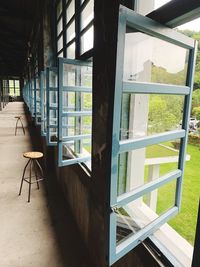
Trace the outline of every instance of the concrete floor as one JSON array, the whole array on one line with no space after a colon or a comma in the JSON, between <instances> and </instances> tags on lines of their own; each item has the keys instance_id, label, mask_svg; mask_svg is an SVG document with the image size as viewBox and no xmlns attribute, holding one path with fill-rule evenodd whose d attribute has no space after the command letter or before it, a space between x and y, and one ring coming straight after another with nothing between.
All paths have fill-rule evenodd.
<instances>
[{"instance_id":1,"label":"concrete floor","mask_svg":"<svg viewBox=\"0 0 200 267\"><path fill-rule=\"evenodd\" d=\"M88 257L83 244L81 243L79 234L72 217L69 209L65 206L60 193L55 190L48 192L48 198L43 187L38 191L34 183L31 192L31 202L27 203L28 184L24 183L21 197L18 194L22 172L27 160L22 156L25 151L33 150L27 128L25 137L20 128L16 137L14 133L16 119L13 117L18 114L24 115L23 103L19 102L14 102L8 104L0 113L0 267L63 267L87 267L91 266L87 259ZM27 126L25 116L23 116L24 125Z\"/></svg>"}]
</instances>

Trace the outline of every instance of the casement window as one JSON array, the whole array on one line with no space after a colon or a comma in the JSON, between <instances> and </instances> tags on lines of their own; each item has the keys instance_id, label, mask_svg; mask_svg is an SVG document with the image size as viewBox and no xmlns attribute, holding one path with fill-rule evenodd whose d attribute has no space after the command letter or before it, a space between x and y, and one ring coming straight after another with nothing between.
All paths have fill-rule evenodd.
<instances>
[{"instance_id":1,"label":"casement window","mask_svg":"<svg viewBox=\"0 0 200 267\"><path fill-rule=\"evenodd\" d=\"M9 95L15 97L20 96L20 91L19 80L9 80Z\"/></svg>"},{"instance_id":2,"label":"casement window","mask_svg":"<svg viewBox=\"0 0 200 267\"><path fill-rule=\"evenodd\" d=\"M59 109L58 126L59 130L58 139L59 166L64 166L84 162L91 165L91 140L92 118L92 68L91 63L81 61L59 58Z\"/></svg>"},{"instance_id":3,"label":"casement window","mask_svg":"<svg viewBox=\"0 0 200 267\"><path fill-rule=\"evenodd\" d=\"M188 123L190 114L196 47L195 41L150 19L121 6L119 13L118 37L115 90L113 116L112 149L110 192L110 211L109 263L111 265L135 247L146 238L150 236L165 223L179 212L181 203L181 196L186 154ZM170 160L174 162L173 168L159 172L159 165ZM161 193L166 200L166 207L159 207L157 197ZM170 192L170 196L163 193L166 186ZM172 143L178 143L179 150L173 148ZM174 114L169 113L173 107Z\"/></svg>"},{"instance_id":4,"label":"casement window","mask_svg":"<svg viewBox=\"0 0 200 267\"><path fill-rule=\"evenodd\" d=\"M34 78L34 107L35 121L36 125L42 124L41 123L41 92L40 83L40 79L38 75L37 74Z\"/></svg>"},{"instance_id":5,"label":"casement window","mask_svg":"<svg viewBox=\"0 0 200 267\"><path fill-rule=\"evenodd\" d=\"M93 13L94 5L94 1L92 0L78 1L80 0L65 0L61 1L58 1L56 5L56 24L57 56L66 58L71 59L83 59L88 58L89 53L90 54L93 47L93 23L94 11Z\"/></svg>"},{"instance_id":6,"label":"casement window","mask_svg":"<svg viewBox=\"0 0 200 267\"><path fill-rule=\"evenodd\" d=\"M47 140L47 144L51 146L52 145L57 145L58 129L58 79L57 68L55 67L50 67L46 69L46 100L47 112L46 116L47 124L47 134L46 136Z\"/></svg>"},{"instance_id":7,"label":"casement window","mask_svg":"<svg viewBox=\"0 0 200 267\"><path fill-rule=\"evenodd\" d=\"M34 80L33 78L32 78L29 83L30 97L30 110L32 117L35 117L35 99L36 97L34 87L35 89Z\"/></svg>"},{"instance_id":8,"label":"casement window","mask_svg":"<svg viewBox=\"0 0 200 267\"><path fill-rule=\"evenodd\" d=\"M46 70L42 71L41 70L40 77L40 84L41 96L40 100L41 112L41 134L42 136L46 136L47 132L47 104L46 95L47 97L46 88Z\"/></svg>"},{"instance_id":9,"label":"casement window","mask_svg":"<svg viewBox=\"0 0 200 267\"><path fill-rule=\"evenodd\" d=\"M56 37L57 43L57 56L59 56L63 57L63 40L64 42L63 37L63 1L61 0L59 1L57 1L56 10L56 33L57 39Z\"/></svg>"}]
</instances>

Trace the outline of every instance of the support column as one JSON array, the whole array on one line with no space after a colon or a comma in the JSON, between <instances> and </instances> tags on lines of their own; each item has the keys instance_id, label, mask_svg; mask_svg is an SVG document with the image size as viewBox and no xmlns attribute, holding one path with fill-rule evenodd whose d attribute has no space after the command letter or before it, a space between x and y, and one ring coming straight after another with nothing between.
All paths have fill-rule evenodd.
<instances>
[{"instance_id":1,"label":"support column","mask_svg":"<svg viewBox=\"0 0 200 267\"><path fill-rule=\"evenodd\" d=\"M158 164L154 165L149 165L148 180L148 182L150 182L159 178L160 166L161 165ZM158 190L157 189L153 191L148 194L147 203L147 204L152 210L156 212L157 204L157 192Z\"/></svg>"}]
</instances>

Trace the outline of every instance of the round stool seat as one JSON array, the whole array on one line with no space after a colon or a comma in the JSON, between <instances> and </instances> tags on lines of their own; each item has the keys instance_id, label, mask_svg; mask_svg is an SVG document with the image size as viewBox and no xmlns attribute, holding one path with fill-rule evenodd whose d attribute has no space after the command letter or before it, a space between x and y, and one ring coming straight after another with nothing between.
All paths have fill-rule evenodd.
<instances>
[{"instance_id":1,"label":"round stool seat","mask_svg":"<svg viewBox=\"0 0 200 267\"><path fill-rule=\"evenodd\" d=\"M16 119L18 119L22 118L22 116L15 116Z\"/></svg>"},{"instance_id":2,"label":"round stool seat","mask_svg":"<svg viewBox=\"0 0 200 267\"><path fill-rule=\"evenodd\" d=\"M22 155L26 158L34 159L41 158L43 157L43 153L34 151L30 152L27 152Z\"/></svg>"}]
</instances>

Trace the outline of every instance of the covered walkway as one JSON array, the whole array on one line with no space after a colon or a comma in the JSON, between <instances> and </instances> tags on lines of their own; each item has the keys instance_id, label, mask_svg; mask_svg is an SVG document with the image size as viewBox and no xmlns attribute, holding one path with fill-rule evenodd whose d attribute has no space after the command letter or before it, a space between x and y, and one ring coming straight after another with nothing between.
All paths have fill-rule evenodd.
<instances>
[{"instance_id":1,"label":"covered walkway","mask_svg":"<svg viewBox=\"0 0 200 267\"><path fill-rule=\"evenodd\" d=\"M39 266L44 267L48 266L55 267L59 267L63 266L68 267L91 266L86 261L86 254L82 244L80 244L80 238L74 222L69 211L60 198L59 190L54 191L49 186L48 198L44 187L38 191L36 186L32 185L31 198L31 203L27 202L28 185L24 184L21 196L19 198L18 193L22 172L27 160L22 156L25 151L32 150L31 140L28 132L27 123L22 102L14 102L8 104L4 110L0 114L0 216L1 220L0 235L0 266L7 267L20 267ZM14 115L22 115L26 133L25 137L21 129L19 129L16 137L14 134L16 120ZM66 218L64 214L68 215Z\"/></svg>"}]
</instances>

